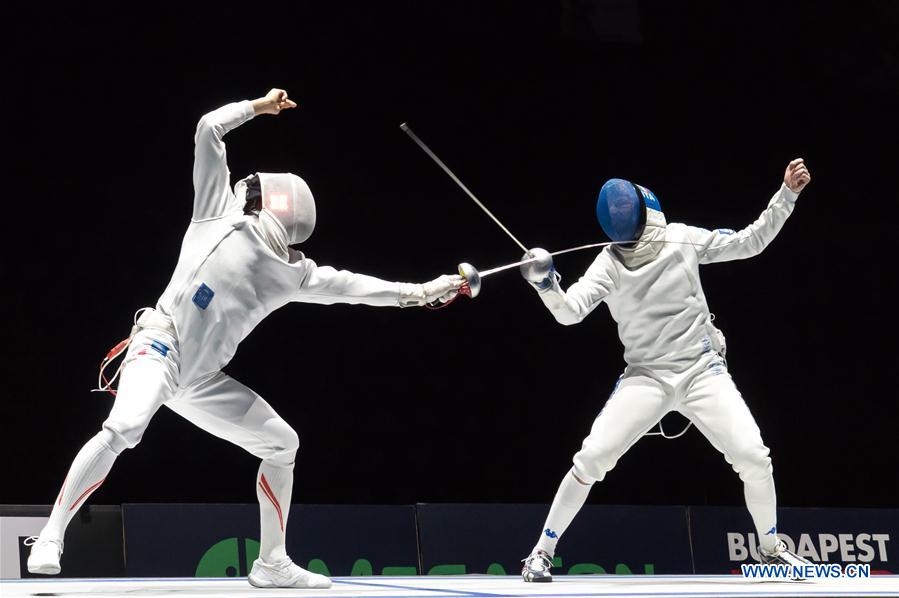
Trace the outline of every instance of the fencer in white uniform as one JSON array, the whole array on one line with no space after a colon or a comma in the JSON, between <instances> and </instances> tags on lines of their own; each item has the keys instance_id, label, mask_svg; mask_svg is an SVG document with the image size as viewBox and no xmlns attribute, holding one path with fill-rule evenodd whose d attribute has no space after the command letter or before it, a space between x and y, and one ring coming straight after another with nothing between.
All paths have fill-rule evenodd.
<instances>
[{"instance_id":1,"label":"fencer in white uniform","mask_svg":"<svg viewBox=\"0 0 899 598\"><path fill-rule=\"evenodd\" d=\"M593 484L602 480L627 450L658 423L667 412L676 411L687 417L728 461L743 482L746 503L760 540L760 553L767 562L799 563L776 536L776 499L771 460L755 420L732 379L726 366L724 336L713 324L699 277L699 265L749 258L763 251L783 227L810 175L801 158L788 164L783 184L756 221L739 232L727 229L708 230L677 223L667 224L656 197L647 188L616 178L603 185L597 204L597 216L604 231L613 241L625 243L604 248L580 280L563 291L549 255L539 248L528 252L538 260L521 266L523 275L538 291L541 300L561 325L577 324L604 302L616 322L627 365L560 486L538 540L521 573L526 582L551 582L550 568L557 543L584 503Z\"/></svg>"},{"instance_id":2,"label":"fencer in white uniform","mask_svg":"<svg viewBox=\"0 0 899 598\"><path fill-rule=\"evenodd\" d=\"M264 98L228 104L203 116L196 127L193 212L172 279L154 309L145 310L135 324L121 370L116 401L102 428L78 453L59 492L48 523L33 543L27 567L32 573L58 574L66 525L85 501L103 482L120 452L137 445L155 412L164 405L209 433L239 445L262 461L255 481L261 521L260 552L248 579L256 587L329 587L329 578L303 570L290 560L284 544L291 498L294 463L299 444L298 435L261 396L221 371L231 360L240 342L270 313L290 302L363 304L374 306L417 306L454 297L463 280L458 276L443 276L424 285L392 282L316 264L293 247L309 238L315 224L315 205L309 186L297 175L260 173L239 181L232 192L223 135L261 113L276 114L295 105L283 90L273 89Z\"/></svg>"}]
</instances>

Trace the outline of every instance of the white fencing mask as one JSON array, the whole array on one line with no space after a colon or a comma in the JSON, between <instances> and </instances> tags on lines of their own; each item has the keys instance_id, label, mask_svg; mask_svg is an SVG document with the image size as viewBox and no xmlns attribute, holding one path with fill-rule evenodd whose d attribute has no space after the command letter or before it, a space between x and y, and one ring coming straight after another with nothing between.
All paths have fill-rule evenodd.
<instances>
[{"instance_id":1,"label":"white fencing mask","mask_svg":"<svg viewBox=\"0 0 899 598\"><path fill-rule=\"evenodd\" d=\"M247 206L252 210L261 210L283 227L288 245L304 242L312 235L316 221L316 211L314 199L309 187L303 179L291 173L258 173L253 177L249 177L238 182L235 186L235 195L240 199L253 202L254 206ZM253 184L251 189L247 189L247 183L253 183L256 176L259 183L258 191Z\"/></svg>"}]
</instances>

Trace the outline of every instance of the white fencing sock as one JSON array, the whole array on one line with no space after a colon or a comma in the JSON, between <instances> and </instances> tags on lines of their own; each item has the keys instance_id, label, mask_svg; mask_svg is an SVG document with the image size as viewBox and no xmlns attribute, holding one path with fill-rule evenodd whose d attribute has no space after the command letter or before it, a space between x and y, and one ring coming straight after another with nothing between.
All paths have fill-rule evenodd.
<instances>
[{"instance_id":1,"label":"white fencing sock","mask_svg":"<svg viewBox=\"0 0 899 598\"><path fill-rule=\"evenodd\" d=\"M293 480L293 465L287 466L279 466L263 461L259 469L256 488L260 509L260 559L269 564L277 563L287 558L286 545L286 528L292 492Z\"/></svg>"},{"instance_id":2,"label":"white fencing sock","mask_svg":"<svg viewBox=\"0 0 899 598\"><path fill-rule=\"evenodd\" d=\"M79 507L104 481L118 455L106 443L100 440L101 432L86 443L76 456L64 481L48 522L40 534L41 539L56 540L63 540L66 528Z\"/></svg>"},{"instance_id":3,"label":"white fencing sock","mask_svg":"<svg viewBox=\"0 0 899 598\"><path fill-rule=\"evenodd\" d=\"M550 557L554 555L556 544L584 504L593 484L586 485L581 483L575 478L574 471L570 470L564 477L557 492L544 525L544 529L533 551L545 551Z\"/></svg>"},{"instance_id":4,"label":"white fencing sock","mask_svg":"<svg viewBox=\"0 0 899 598\"><path fill-rule=\"evenodd\" d=\"M777 542L776 519L776 494L773 477L769 474L766 479L758 481L744 481L744 493L746 504L755 525L760 545L763 550L770 553L774 550Z\"/></svg>"}]
</instances>

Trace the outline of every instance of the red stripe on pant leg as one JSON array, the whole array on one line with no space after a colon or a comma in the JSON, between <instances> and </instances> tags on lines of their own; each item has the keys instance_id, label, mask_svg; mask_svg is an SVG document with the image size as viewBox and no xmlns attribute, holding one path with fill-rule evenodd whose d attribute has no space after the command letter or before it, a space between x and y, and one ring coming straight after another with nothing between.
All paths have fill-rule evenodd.
<instances>
[{"instance_id":1,"label":"red stripe on pant leg","mask_svg":"<svg viewBox=\"0 0 899 598\"><path fill-rule=\"evenodd\" d=\"M67 475L66 475L60 491L58 497L57 504L60 505L63 497L64 492L67 479Z\"/></svg>"},{"instance_id":2,"label":"red stripe on pant leg","mask_svg":"<svg viewBox=\"0 0 899 598\"><path fill-rule=\"evenodd\" d=\"M279 519L279 523L282 533L284 530L282 513L279 504L272 494L270 494L270 490L267 490L265 486L261 482L259 485L265 495L270 501L274 506L277 512Z\"/></svg>"},{"instance_id":3,"label":"red stripe on pant leg","mask_svg":"<svg viewBox=\"0 0 899 598\"><path fill-rule=\"evenodd\" d=\"M105 478L99 481L84 491L72 505L69 510L70 511L74 510L80 502L84 499L91 493L99 487L105 480Z\"/></svg>"},{"instance_id":4,"label":"red stripe on pant leg","mask_svg":"<svg viewBox=\"0 0 899 598\"><path fill-rule=\"evenodd\" d=\"M283 533L284 527L282 511L280 505L275 496L264 474L261 474L259 484L262 489L264 494L267 496L274 506L277 512L279 519L280 528Z\"/></svg>"}]
</instances>

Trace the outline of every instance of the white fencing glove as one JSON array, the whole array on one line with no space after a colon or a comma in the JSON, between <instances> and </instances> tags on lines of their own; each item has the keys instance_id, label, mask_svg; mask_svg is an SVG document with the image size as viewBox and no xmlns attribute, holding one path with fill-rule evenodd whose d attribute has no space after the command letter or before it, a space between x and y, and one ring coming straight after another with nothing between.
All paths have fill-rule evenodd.
<instances>
[{"instance_id":1,"label":"white fencing glove","mask_svg":"<svg viewBox=\"0 0 899 598\"><path fill-rule=\"evenodd\" d=\"M465 280L461 275L443 275L433 280L422 284L400 283L400 292L399 303L401 307L422 306L437 301L445 303L451 300L455 297Z\"/></svg>"}]
</instances>

